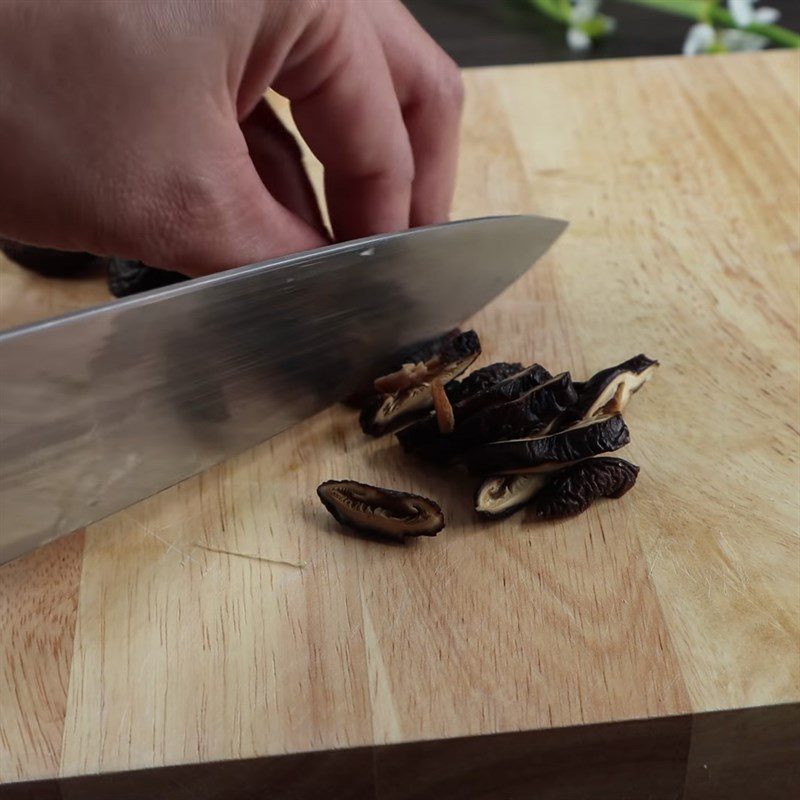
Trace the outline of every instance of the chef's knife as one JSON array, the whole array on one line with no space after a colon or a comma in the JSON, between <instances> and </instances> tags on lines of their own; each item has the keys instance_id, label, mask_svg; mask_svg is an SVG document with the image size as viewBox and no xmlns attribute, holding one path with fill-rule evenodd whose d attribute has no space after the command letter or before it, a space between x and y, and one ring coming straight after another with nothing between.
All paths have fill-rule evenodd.
<instances>
[{"instance_id":1,"label":"chef's knife","mask_svg":"<svg viewBox=\"0 0 800 800\"><path fill-rule=\"evenodd\" d=\"M0 564L46 541L104 517L261 442L340 399L375 371L387 354L446 331L470 316L527 270L561 234L567 223L533 215L469 220L339 244L213 275L2 333L0 341Z\"/></svg>"}]
</instances>

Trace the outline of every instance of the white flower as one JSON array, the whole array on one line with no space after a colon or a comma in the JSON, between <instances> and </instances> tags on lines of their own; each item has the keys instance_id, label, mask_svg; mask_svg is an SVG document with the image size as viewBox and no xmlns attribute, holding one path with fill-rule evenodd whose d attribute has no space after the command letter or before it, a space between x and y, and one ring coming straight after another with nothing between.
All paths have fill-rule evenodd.
<instances>
[{"instance_id":1,"label":"white flower","mask_svg":"<svg viewBox=\"0 0 800 800\"><path fill-rule=\"evenodd\" d=\"M760 50L764 48L769 42L767 38L750 32L737 29L725 29L720 34L720 40L725 49L731 52L744 52Z\"/></svg>"},{"instance_id":2,"label":"white flower","mask_svg":"<svg viewBox=\"0 0 800 800\"><path fill-rule=\"evenodd\" d=\"M567 30L566 39L569 49L575 52L585 52L591 48L591 39L585 31L577 27L571 27Z\"/></svg>"},{"instance_id":3,"label":"white flower","mask_svg":"<svg viewBox=\"0 0 800 800\"><path fill-rule=\"evenodd\" d=\"M616 21L612 18L598 12L600 7L601 0L572 0L569 19L569 26L567 32L567 43L571 50L578 52L584 52L590 49L592 45L592 36L603 36L612 33L616 28Z\"/></svg>"},{"instance_id":4,"label":"white flower","mask_svg":"<svg viewBox=\"0 0 800 800\"><path fill-rule=\"evenodd\" d=\"M708 52L715 42L716 38L716 34L714 28L710 25L706 23L698 23L690 27L683 45L683 54L687 56L693 56L702 53Z\"/></svg>"},{"instance_id":5,"label":"white flower","mask_svg":"<svg viewBox=\"0 0 800 800\"><path fill-rule=\"evenodd\" d=\"M727 0L728 9L737 27L742 28L746 27L754 23L767 24L775 23L780 17L780 13L777 9L770 7L753 8L756 0Z\"/></svg>"},{"instance_id":6,"label":"white flower","mask_svg":"<svg viewBox=\"0 0 800 800\"><path fill-rule=\"evenodd\" d=\"M781 13L778 9L771 7L760 7L754 11L754 21L761 24L774 24L780 19Z\"/></svg>"}]
</instances>

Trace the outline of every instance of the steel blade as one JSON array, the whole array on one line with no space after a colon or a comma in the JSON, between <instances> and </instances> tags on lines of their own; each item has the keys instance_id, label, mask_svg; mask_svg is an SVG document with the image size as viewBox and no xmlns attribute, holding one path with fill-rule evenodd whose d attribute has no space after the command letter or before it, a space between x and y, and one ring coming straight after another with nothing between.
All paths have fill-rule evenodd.
<instances>
[{"instance_id":1,"label":"steel blade","mask_svg":"<svg viewBox=\"0 0 800 800\"><path fill-rule=\"evenodd\" d=\"M392 351L438 334L463 321L518 278L561 235L565 222L537 217L496 217L452 223L350 242L229 271L0 334L0 564L48 540L102 518L264 440L342 398Z\"/></svg>"}]
</instances>

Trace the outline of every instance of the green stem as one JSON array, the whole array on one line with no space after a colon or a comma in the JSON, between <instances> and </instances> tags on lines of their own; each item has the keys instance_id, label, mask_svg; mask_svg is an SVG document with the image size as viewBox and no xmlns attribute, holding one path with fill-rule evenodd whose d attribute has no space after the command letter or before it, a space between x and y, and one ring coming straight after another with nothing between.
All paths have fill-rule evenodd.
<instances>
[{"instance_id":1,"label":"green stem","mask_svg":"<svg viewBox=\"0 0 800 800\"><path fill-rule=\"evenodd\" d=\"M710 7L706 0L621 0L625 2L696 20L700 19L707 13L713 23L728 27L736 27L733 17L726 9L715 6ZM755 23L747 26L744 30L766 37L776 44L791 48L800 48L800 34L780 26Z\"/></svg>"},{"instance_id":2,"label":"green stem","mask_svg":"<svg viewBox=\"0 0 800 800\"><path fill-rule=\"evenodd\" d=\"M569 3L565 4L559 0L527 0L530 4L545 16L557 22L569 25L571 19Z\"/></svg>"}]
</instances>

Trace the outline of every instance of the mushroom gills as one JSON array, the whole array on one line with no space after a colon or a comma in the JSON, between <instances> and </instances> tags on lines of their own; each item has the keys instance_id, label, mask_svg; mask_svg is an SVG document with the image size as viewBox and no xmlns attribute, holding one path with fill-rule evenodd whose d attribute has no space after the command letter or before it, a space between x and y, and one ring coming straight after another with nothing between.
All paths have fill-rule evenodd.
<instances>
[{"instance_id":1,"label":"mushroom gills","mask_svg":"<svg viewBox=\"0 0 800 800\"><path fill-rule=\"evenodd\" d=\"M486 518L499 519L510 515L527 505L548 482L550 475L543 473L537 474L521 474L496 476L485 479L476 493L475 504L475 509L478 514Z\"/></svg>"},{"instance_id":2,"label":"mushroom gills","mask_svg":"<svg viewBox=\"0 0 800 800\"><path fill-rule=\"evenodd\" d=\"M433 404L431 384L436 378L444 385L465 371L480 354L480 342L475 331L467 331L456 336L447 342L440 352L422 365L402 370L409 382L405 387L393 392L376 395L362 409L360 419L362 430L369 435L379 436L389 433L414 421L421 415L426 414ZM397 373L375 380L376 386L404 385L402 376Z\"/></svg>"},{"instance_id":3,"label":"mushroom gills","mask_svg":"<svg viewBox=\"0 0 800 800\"><path fill-rule=\"evenodd\" d=\"M586 511L598 498L619 498L627 492L635 485L639 471L639 467L623 459L612 457L589 458L563 470L551 477L546 486L536 497L536 515L541 519L557 519L575 516Z\"/></svg>"},{"instance_id":4,"label":"mushroom gills","mask_svg":"<svg viewBox=\"0 0 800 800\"><path fill-rule=\"evenodd\" d=\"M573 462L616 450L629 443L630 435L627 427L620 414L592 418L557 432L537 436L489 443L473 448L465 453L464 460L469 470L475 474L484 475L494 475L548 471Z\"/></svg>"},{"instance_id":5,"label":"mushroom gills","mask_svg":"<svg viewBox=\"0 0 800 800\"><path fill-rule=\"evenodd\" d=\"M322 483L317 489L317 493L324 506L340 524L353 530L404 542L409 537L434 536L444 528L444 516L438 504L428 498L418 495L369 485L350 480L333 480Z\"/></svg>"}]
</instances>

